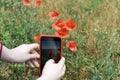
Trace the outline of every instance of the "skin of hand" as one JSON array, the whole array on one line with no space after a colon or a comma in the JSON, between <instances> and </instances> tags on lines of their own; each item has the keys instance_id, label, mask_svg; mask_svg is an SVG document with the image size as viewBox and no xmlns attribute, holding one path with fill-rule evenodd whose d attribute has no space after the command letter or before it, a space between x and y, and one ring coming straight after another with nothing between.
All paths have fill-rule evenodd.
<instances>
[{"instance_id":1,"label":"skin of hand","mask_svg":"<svg viewBox=\"0 0 120 80\"><path fill-rule=\"evenodd\" d=\"M37 59L41 57L40 56L36 51L35 49L38 49L39 45L40 44L34 43L32 44L23 44L17 47L12 49L8 49L7 47L3 46L0 60L8 62L12 62L19 63L25 62L29 64L31 67L36 67L34 66L39 67L39 63L38 63Z\"/></svg>"},{"instance_id":2,"label":"skin of hand","mask_svg":"<svg viewBox=\"0 0 120 80\"><path fill-rule=\"evenodd\" d=\"M65 63L65 59L63 56L60 61L58 63L54 63L56 62L52 59L48 60L45 65L43 69L41 77L36 80L60 80L65 73L66 68Z\"/></svg>"}]
</instances>

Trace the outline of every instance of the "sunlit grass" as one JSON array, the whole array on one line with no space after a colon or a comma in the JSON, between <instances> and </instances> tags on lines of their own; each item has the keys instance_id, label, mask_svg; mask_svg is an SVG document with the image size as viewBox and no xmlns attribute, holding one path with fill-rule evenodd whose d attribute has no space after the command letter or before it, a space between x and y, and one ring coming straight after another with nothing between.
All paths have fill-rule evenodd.
<instances>
[{"instance_id":1,"label":"sunlit grass","mask_svg":"<svg viewBox=\"0 0 120 80\"><path fill-rule=\"evenodd\" d=\"M40 33L47 34L54 34L54 28L53 30L51 26L56 21L51 19L48 14L52 11L56 10L60 13L60 17L59 18L65 21L72 19L76 21L77 25L77 29L71 32L70 34L70 38L68 39L64 39L63 42L64 47L63 48L63 55L66 59L66 64L67 68L64 78L63 76L63 80L119 80L120 70L120 57L119 59L120 53L120 13L120 1L118 0L57 0L59 1L53 0L46 0L42 1L42 5L41 6L36 8L23 6L22 1L20 0L1 0L0 3L0 39L7 47L12 48L24 43L31 43L35 42L33 38L36 35ZM24 76L25 64L18 64L20 65L15 64L5 63L1 62L0 65L3 67L0 67L0 72L1 74L0 79L5 78L3 79L14 80L18 79L21 80L25 77ZM72 40L79 42L78 48L78 51L74 53L65 47L65 42ZM32 80L36 78L36 74L29 73L27 77L28 77L28 80ZM32 69L29 71L34 72Z\"/></svg>"}]
</instances>

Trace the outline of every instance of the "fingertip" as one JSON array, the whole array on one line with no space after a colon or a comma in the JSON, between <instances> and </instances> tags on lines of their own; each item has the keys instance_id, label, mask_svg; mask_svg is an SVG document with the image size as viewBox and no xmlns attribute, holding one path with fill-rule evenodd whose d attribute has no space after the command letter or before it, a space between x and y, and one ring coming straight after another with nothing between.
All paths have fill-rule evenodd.
<instances>
[{"instance_id":1,"label":"fingertip","mask_svg":"<svg viewBox=\"0 0 120 80\"><path fill-rule=\"evenodd\" d=\"M60 62L65 62L65 58L63 56L59 62L62 63Z\"/></svg>"},{"instance_id":2,"label":"fingertip","mask_svg":"<svg viewBox=\"0 0 120 80\"><path fill-rule=\"evenodd\" d=\"M58 64L62 66L65 64L65 59L66 58L62 57Z\"/></svg>"},{"instance_id":3,"label":"fingertip","mask_svg":"<svg viewBox=\"0 0 120 80\"><path fill-rule=\"evenodd\" d=\"M29 45L30 47L30 48L34 49L35 48L39 48L39 44L37 43L33 43Z\"/></svg>"},{"instance_id":4,"label":"fingertip","mask_svg":"<svg viewBox=\"0 0 120 80\"><path fill-rule=\"evenodd\" d=\"M52 59L51 59L46 62L48 63L54 63L56 62Z\"/></svg>"},{"instance_id":5,"label":"fingertip","mask_svg":"<svg viewBox=\"0 0 120 80\"><path fill-rule=\"evenodd\" d=\"M56 63L55 62L52 58L51 61L52 63Z\"/></svg>"},{"instance_id":6,"label":"fingertip","mask_svg":"<svg viewBox=\"0 0 120 80\"><path fill-rule=\"evenodd\" d=\"M55 61L52 59L50 59L50 62L54 63Z\"/></svg>"},{"instance_id":7,"label":"fingertip","mask_svg":"<svg viewBox=\"0 0 120 80\"><path fill-rule=\"evenodd\" d=\"M38 53L36 56L39 60L40 56Z\"/></svg>"},{"instance_id":8,"label":"fingertip","mask_svg":"<svg viewBox=\"0 0 120 80\"><path fill-rule=\"evenodd\" d=\"M39 54L34 50L33 52L32 50L32 54L33 54L37 57L34 57L39 59L40 58L40 54Z\"/></svg>"},{"instance_id":9,"label":"fingertip","mask_svg":"<svg viewBox=\"0 0 120 80\"><path fill-rule=\"evenodd\" d=\"M35 65L38 69L40 66L37 60L32 60L32 62L34 65L34 67Z\"/></svg>"},{"instance_id":10,"label":"fingertip","mask_svg":"<svg viewBox=\"0 0 120 80\"><path fill-rule=\"evenodd\" d=\"M37 43L33 43L34 46L36 46L36 48L39 48L39 44Z\"/></svg>"},{"instance_id":11,"label":"fingertip","mask_svg":"<svg viewBox=\"0 0 120 80\"><path fill-rule=\"evenodd\" d=\"M64 57L60 58L64 61L65 61L65 58Z\"/></svg>"}]
</instances>

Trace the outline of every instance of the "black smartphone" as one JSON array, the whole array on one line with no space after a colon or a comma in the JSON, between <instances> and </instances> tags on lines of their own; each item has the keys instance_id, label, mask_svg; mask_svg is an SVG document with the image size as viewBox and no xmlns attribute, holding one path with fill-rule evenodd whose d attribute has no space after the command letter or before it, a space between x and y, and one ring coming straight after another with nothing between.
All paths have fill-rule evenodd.
<instances>
[{"instance_id":1,"label":"black smartphone","mask_svg":"<svg viewBox=\"0 0 120 80\"><path fill-rule=\"evenodd\" d=\"M48 61L50 59L54 59L54 60L56 63L61 59L62 55L62 42L61 38L57 36L45 35L43 36L41 36L40 41L40 58L41 56L40 61L40 74L42 74L42 71L44 66L47 60Z\"/></svg>"}]
</instances>

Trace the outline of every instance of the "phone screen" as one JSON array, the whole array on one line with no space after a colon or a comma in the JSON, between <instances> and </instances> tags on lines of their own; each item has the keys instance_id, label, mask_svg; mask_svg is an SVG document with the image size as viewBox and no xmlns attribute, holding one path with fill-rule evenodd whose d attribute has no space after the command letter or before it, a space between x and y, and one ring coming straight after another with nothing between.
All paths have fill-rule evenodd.
<instances>
[{"instance_id":1,"label":"phone screen","mask_svg":"<svg viewBox=\"0 0 120 80\"><path fill-rule=\"evenodd\" d=\"M56 63L60 60L61 56L61 39L58 37L43 37L45 36L41 37L41 70L42 70L47 60L48 61L50 59L54 59Z\"/></svg>"}]
</instances>

